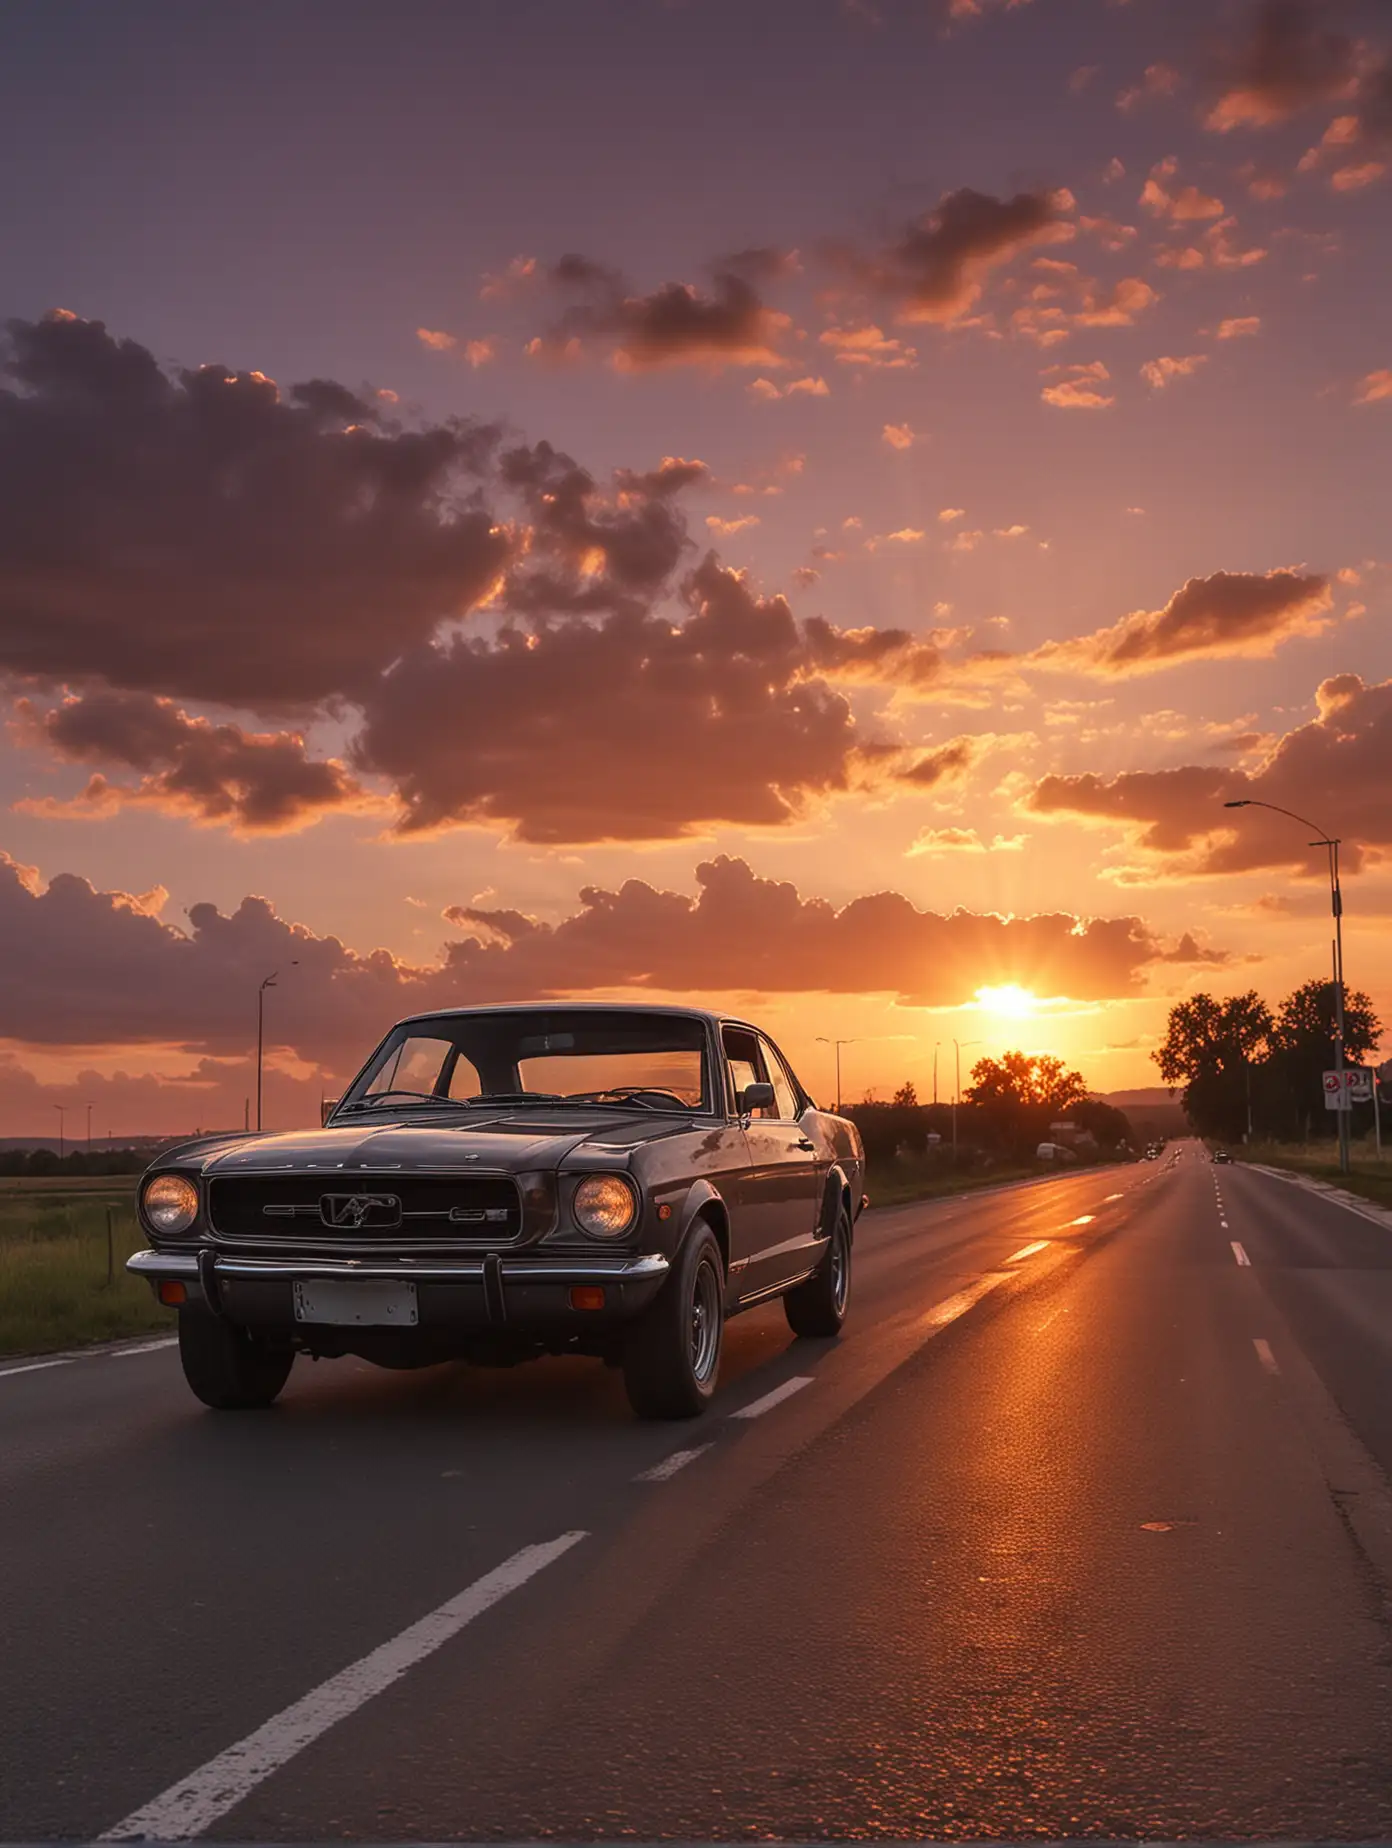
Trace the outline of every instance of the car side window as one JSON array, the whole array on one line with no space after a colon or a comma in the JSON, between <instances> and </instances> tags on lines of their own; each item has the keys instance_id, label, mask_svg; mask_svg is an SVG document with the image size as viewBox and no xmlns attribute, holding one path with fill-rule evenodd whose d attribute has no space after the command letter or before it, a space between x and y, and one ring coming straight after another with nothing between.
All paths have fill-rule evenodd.
<instances>
[{"instance_id":1,"label":"car side window","mask_svg":"<svg viewBox=\"0 0 1392 1848\"><path fill-rule=\"evenodd\" d=\"M781 1059L774 1048L761 1037L760 1044L769 1081L773 1084L777 1101L776 1116L783 1120L796 1120L800 1113L796 1096Z\"/></svg>"},{"instance_id":2,"label":"car side window","mask_svg":"<svg viewBox=\"0 0 1392 1848\"><path fill-rule=\"evenodd\" d=\"M745 1030L727 1027L722 1030L722 1042L729 1070L736 1106L740 1094L749 1084L767 1081L757 1035ZM777 1117L777 1109L759 1109L752 1114L756 1117Z\"/></svg>"},{"instance_id":3,"label":"car side window","mask_svg":"<svg viewBox=\"0 0 1392 1848\"><path fill-rule=\"evenodd\" d=\"M403 1089L431 1096L437 1091L445 1061L453 1049L452 1041L434 1036L414 1036L404 1039L373 1077L364 1093L370 1096Z\"/></svg>"}]
</instances>

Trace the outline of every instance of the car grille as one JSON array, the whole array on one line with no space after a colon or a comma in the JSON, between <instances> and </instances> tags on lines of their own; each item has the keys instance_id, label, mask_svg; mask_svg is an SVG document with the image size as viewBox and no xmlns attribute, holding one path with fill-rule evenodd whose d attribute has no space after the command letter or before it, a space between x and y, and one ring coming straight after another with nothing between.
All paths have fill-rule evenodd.
<instances>
[{"instance_id":1,"label":"car grille","mask_svg":"<svg viewBox=\"0 0 1392 1848\"><path fill-rule=\"evenodd\" d=\"M519 1193L511 1178L481 1175L424 1175L396 1173L343 1175L339 1173L214 1177L209 1186L209 1212L215 1236L233 1242L314 1244L346 1242L366 1246L445 1241L498 1245L517 1239L522 1226Z\"/></svg>"}]
</instances>

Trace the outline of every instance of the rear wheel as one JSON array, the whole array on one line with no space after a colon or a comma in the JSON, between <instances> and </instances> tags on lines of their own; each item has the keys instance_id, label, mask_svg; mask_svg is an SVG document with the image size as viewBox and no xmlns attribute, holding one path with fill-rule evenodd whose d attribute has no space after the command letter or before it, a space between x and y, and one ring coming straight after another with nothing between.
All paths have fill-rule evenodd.
<instances>
[{"instance_id":1,"label":"rear wheel","mask_svg":"<svg viewBox=\"0 0 1392 1848\"><path fill-rule=\"evenodd\" d=\"M272 1348L231 1323L204 1310L186 1309L179 1314L178 1332L181 1363L188 1386L204 1404L215 1409L262 1409L272 1404L286 1383L294 1361L293 1351Z\"/></svg>"},{"instance_id":2,"label":"rear wheel","mask_svg":"<svg viewBox=\"0 0 1392 1848\"><path fill-rule=\"evenodd\" d=\"M818 1271L809 1279L789 1292L783 1300L788 1323L795 1334L808 1337L834 1337L839 1334L845 1319L851 1280L851 1225L843 1199L837 1203L830 1242Z\"/></svg>"},{"instance_id":3,"label":"rear wheel","mask_svg":"<svg viewBox=\"0 0 1392 1848\"><path fill-rule=\"evenodd\" d=\"M702 1223L689 1235L674 1270L655 1301L627 1333L623 1357L625 1385L632 1409L643 1419L679 1419L703 1413L713 1395L719 1371L724 1319L724 1269L720 1248L711 1229Z\"/></svg>"}]
</instances>

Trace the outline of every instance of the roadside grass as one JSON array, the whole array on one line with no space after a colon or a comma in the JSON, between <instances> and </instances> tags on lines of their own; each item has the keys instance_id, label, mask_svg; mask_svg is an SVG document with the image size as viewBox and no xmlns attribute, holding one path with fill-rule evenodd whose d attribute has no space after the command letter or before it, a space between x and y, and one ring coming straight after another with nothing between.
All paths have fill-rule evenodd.
<instances>
[{"instance_id":1,"label":"roadside grass","mask_svg":"<svg viewBox=\"0 0 1392 1848\"><path fill-rule=\"evenodd\" d=\"M1383 1207L1392 1208L1392 1148L1387 1148L1383 1161L1377 1161L1372 1142L1355 1143L1351 1150L1351 1172L1346 1176L1340 1172L1336 1151L1332 1144L1267 1143L1255 1142L1233 1152L1236 1159L1262 1163L1300 1173L1345 1189Z\"/></svg>"},{"instance_id":2,"label":"roadside grass","mask_svg":"<svg viewBox=\"0 0 1392 1848\"><path fill-rule=\"evenodd\" d=\"M133 1212L133 1177L83 1177L74 1182L64 1177L6 1177L0 1192L0 1355L39 1353L168 1328L173 1318L155 1302L148 1285L127 1275L123 1261L145 1242ZM110 1283L108 1279L108 1207L111 1215Z\"/></svg>"},{"instance_id":3,"label":"roadside grass","mask_svg":"<svg viewBox=\"0 0 1392 1848\"><path fill-rule=\"evenodd\" d=\"M1039 1163L1024 1165L1002 1165L989 1168L955 1169L941 1159L942 1158L900 1159L869 1165L866 1188L872 1207L891 1206L947 1196L1018 1180L1087 1172L1081 1165L1068 1165L1055 1169Z\"/></svg>"}]
</instances>

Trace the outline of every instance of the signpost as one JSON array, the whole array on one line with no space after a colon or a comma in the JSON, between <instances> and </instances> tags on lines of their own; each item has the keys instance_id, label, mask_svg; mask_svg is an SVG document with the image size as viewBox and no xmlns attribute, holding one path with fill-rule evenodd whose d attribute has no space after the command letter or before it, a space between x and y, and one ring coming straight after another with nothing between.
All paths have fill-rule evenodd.
<instances>
[{"instance_id":1,"label":"signpost","mask_svg":"<svg viewBox=\"0 0 1392 1848\"><path fill-rule=\"evenodd\" d=\"M1327 1110L1350 1110L1354 1104L1373 1101L1373 1075L1367 1068L1345 1067L1341 1070L1326 1071L1323 1075L1324 1102Z\"/></svg>"}]
</instances>

